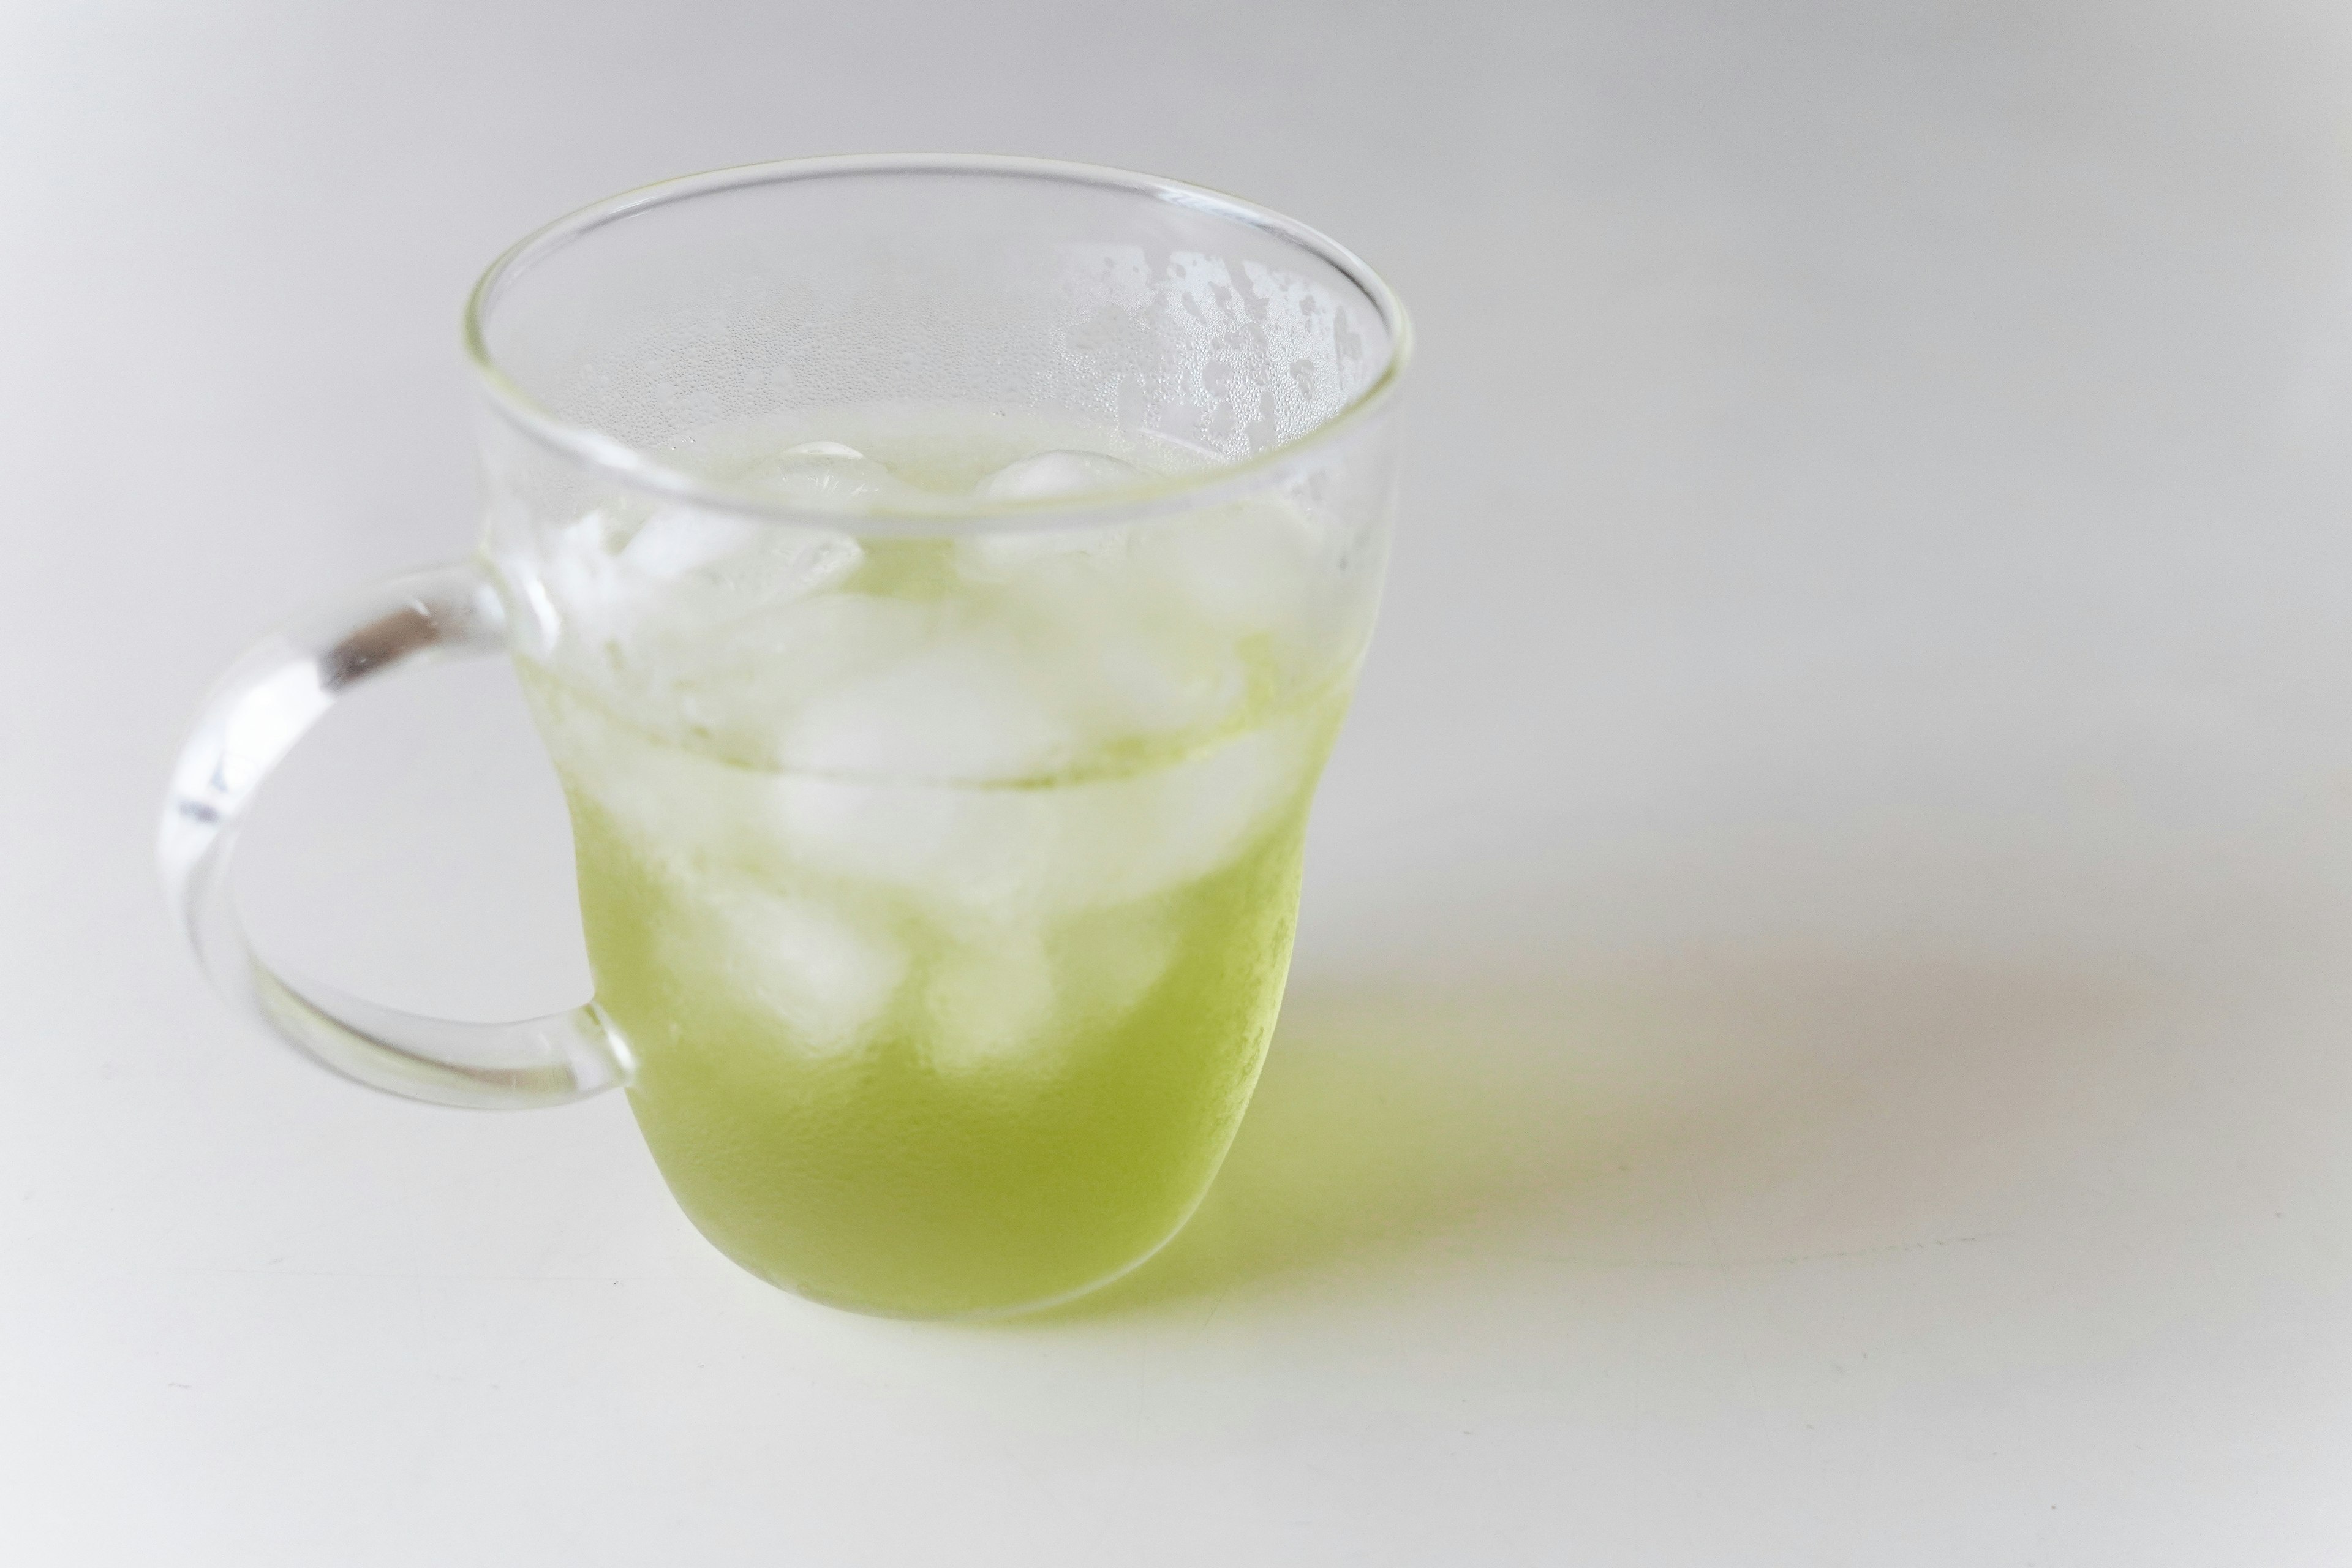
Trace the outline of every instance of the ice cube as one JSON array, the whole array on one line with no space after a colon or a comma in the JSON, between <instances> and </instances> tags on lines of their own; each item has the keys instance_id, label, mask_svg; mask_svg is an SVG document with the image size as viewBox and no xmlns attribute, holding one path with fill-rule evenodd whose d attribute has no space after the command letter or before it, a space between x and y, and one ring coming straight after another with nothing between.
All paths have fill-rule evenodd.
<instances>
[{"instance_id":1,"label":"ice cube","mask_svg":"<svg viewBox=\"0 0 2352 1568\"><path fill-rule=\"evenodd\" d=\"M1050 799L1062 791L945 787L917 783L839 780L788 773L776 777L772 831L793 863L815 873L909 898L931 921L950 927L971 919L1022 919L1044 905L1043 890L1053 880Z\"/></svg>"},{"instance_id":2,"label":"ice cube","mask_svg":"<svg viewBox=\"0 0 2352 1568\"><path fill-rule=\"evenodd\" d=\"M1108 907L1155 898L1213 874L1257 845L1302 799L1311 782L1315 753L1305 719L1290 719L1238 734L1167 767L1090 787L1065 823L1056 848L1057 901L1067 908Z\"/></svg>"},{"instance_id":3,"label":"ice cube","mask_svg":"<svg viewBox=\"0 0 2352 1568\"><path fill-rule=\"evenodd\" d=\"M960 542L956 563L965 577L986 583L1003 582L1040 565L1074 558L1103 559L1124 548L1124 529L1088 526L1085 528L994 531L974 534ZM1149 478L1143 469L1106 453L1056 448L1015 460L982 479L974 495L990 501L1041 500L1129 488Z\"/></svg>"},{"instance_id":4,"label":"ice cube","mask_svg":"<svg viewBox=\"0 0 2352 1568\"><path fill-rule=\"evenodd\" d=\"M1166 590L1141 576L1131 561L1072 559L1056 565L1040 564L1002 583L988 610L1020 628L1020 641L1030 657L1039 700L1055 704L1096 751L1139 739L1163 741L1180 735L1209 736L1226 727L1247 695L1245 669L1232 639L1180 609Z\"/></svg>"},{"instance_id":5,"label":"ice cube","mask_svg":"<svg viewBox=\"0 0 2352 1568\"><path fill-rule=\"evenodd\" d=\"M681 618L703 622L761 604L799 597L835 585L856 570L863 558L861 546L846 537L698 509L663 509L630 531L600 509L558 531L550 542L543 565L531 576L543 589L532 603L539 618L574 623L583 634L614 636L631 628L646 612L667 606Z\"/></svg>"},{"instance_id":6,"label":"ice cube","mask_svg":"<svg viewBox=\"0 0 2352 1568\"><path fill-rule=\"evenodd\" d=\"M992 501L1024 501L1054 499L1126 489L1139 484L1149 477L1142 468L1108 454L1079 449L1053 449L1028 456L1005 465L979 482L974 494Z\"/></svg>"},{"instance_id":7,"label":"ice cube","mask_svg":"<svg viewBox=\"0 0 2352 1568\"><path fill-rule=\"evenodd\" d=\"M1002 584L1061 567L1108 566L1125 549L1125 528L1092 526L1076 528L990 531L972 534L957 542L955 559L958 573L970 582L985 584ZM1084 585L1075 585L1077 592L1086 592Z\"/></svg>"},{"instance_id":8,"label":"ice cube","mask_svg":"<svg viewBox=\"0 0 2352 1568\"><path fill-rule=\"evenodd\" d=\"M749 488L793 506L829 510L874 511L919 500L919 494L884 466L845 443L813 440L757 459L739 473L738 480Z\"/></svg>"},{"instance_id":9,"label":"ice cube","mask_svg":"<svg viewBox=\"0 0 2352 1568\"><path fill-rule=\"evenodd\" d=\"M961 1074L1015 1066L1045 1067L1051 1064L1056 994L1053 967L1034 928L1017 924L963 933L929 968L924 992L927 1024L925 1041L928 1064L941 1073Z\"/></svg>"},{"instance_id":10,"label":"ice cube","mask_svg":"<svg viewBox=\"0 0 2352 1568\"><path fill-rule=\"evenodd\" d=\"M1132 625L1091 643L1058 671L1069 691L1064 704L1087 731L1106 742L1166 741L1179 736L1211 736L1230 722L1248 695L1245 667L1230 650L1204 639L1150 634Z\"/></svg>"},{"instance_id":11,"label":"ice cube","mask_svg":"<svg viewBox=\"0 0 2352 1568\"><path fill-rule=\"evenodd\" d=\"M830 691L862 680L912 656L930 636L934 616L927 605L878 595L840 591L815 595L722 625L678 629L675 647L656 648L648 667L665 673L679 716L708 732L733 756L769 764L788 763L798 715Z\"/></svg>"},{"instance_id":12,"label":"ice cube","mask_svg":"<svg viewBox=\"0 0 2352 1568\"><path fill-rule=\"evenodd\" d=\"M649 741L645 725L624 721L607 703L585 700L559 679L530 679L524 688L569 789L591 805L635 858L667 876L696 882L710 868L778 868L784 858L773 852L774 780L768 775L677 746Z\"/></svg>"},{"instance_id":13,"label":"ice cube","mask_svg":"<svg viewBox=\"0 0 2352 1568\"><path fill-rule=\"evenodd\" d=\"M1008 629L984 623L932 636L912 653L866 675L816 691L781 739L780 753L787 765L817 773L909 781L1017 782L1037 780L1066 768L1078 751L1079 736L1040 689L1045 675Z\"/></svg>"},{"instance_id":14,"label":"ice cube","mask_svg":"<svg viewBox=\"0 0 2352 1568\"><path fill-rule=\"evenodd\" d=\"M1055 944L1061 979L1061 1005L1066 1015L1083 1027L1099 1029L1112 1026L1136 1008L1165 975L1175 956L1174 934L1162 910L1148 905L1139 909L1094 913L1069 922Z\"/></svg>"},{"instance_id":15,"label":"ice cube","mask_svg":"<svg viewBox=\"0 0 2352 1568\"><path fill-rule=\"evenodd\" d=\"M494 557L497 575L509 610L511 631L518 651L544 661L553 654L562 629L563 619L542 577L540 562L524 552L509 551Z\"/></svg>"},{"instance_id":16,"label":"ice cube","mask_svg":"<svg viewBox=\"0 0 2352 1568\"><path fill-rule=\"evenodd\" d=\"M531 607L531 638L548 654L559 655L614 637L620 629L631 595L617 556L626 538L620 524L603 509L594 509L574 521L551 531L538 559L516 558L509 568L510 575L527 584L524 594Z\"/></svg>"},{"instance_id":17,"label":"ice cube","mask_svg":"<svg viewBox=\"0 0 2352 1568\"><path fill-rule=\"evenodd\" d=\"M625 572L656 582L669 581L751 550L760 540L763 525L749 519L697 510L669 510L651 516L619 552L619 563Z\"/></svg>"},{"instance_id":18,"label":"ice cube","mask_svg":"<svg viewBox=\"0 0 2352 1568\"><path fill-rule=\"evenodd\" d=\"M681 915L660 926L666 963L680 976L707 976L706 1001L751 1005L779 1021L795 1046L816 1055L841 1055L868 1039L907 973L908 955L898 945L843 910L809 898L788 896L725 872L710 872L680 890Z\"/></svg>"},{"instance_id":19,"label":"ice cube","mask_svg":"<svg viewBox=\"0 0 2352 1568\"><path fill-rule=\"evenodd\" d=\"M782 609L840 588L863 565L864 549L856 540L828 531L698 509L674 508L657 511L630 531L597 511L557 533L540 565L520 563L523 648L632 709L660 709L668 691L716 669L748 668L767 634L761 623ZM656 712L649 727L667 731L675 715Z\"/></svg>"},{"instance_id":20,"label":"ice cube","mask_svg":"<svg viewBox=\"0 0 2352 1568\"><path fill-rule=\"evenodd\" d=\"M772 530L779 537L770 553L782 561L785 569L768 577L762 584L763 596L772 600L781 594L796 600L837 588L863 564L866 553L856 539L836 535L823 535L809 539L785 541L781 537L784 531L779 526Z\"/></svg>"},{"instance_id":21,"label":"ice cube","mask_svg":"<svg viewBox=\"0 0 2352 1568\"><path fill-rule=\"evenodd\" d=\"M775 781L771 822L782 852L806 869L891 891L914 902L937 922L1049 919L1132 904L1170 892L1222 868L1258 842L1303 800L1320 738L1295 719L1248 731L1166 767L1121 777L1044 787L961 787L784 776Z\"/></svg>"},{"instance_id":22,"label":"ice cube","mask_svg":"<svg viewBox=\"0 0 2352 1568\"><path fill-rule=\"evenodd\" d=\"M1307 636L1338 577L1323 532L1293 507L1276 500L1234 503L1168 521L1139 542L1146 569L1181 592L1194 610L1220 627L1237 634L1270 633L1283 638Z\"/></svg>"}]
</instances>

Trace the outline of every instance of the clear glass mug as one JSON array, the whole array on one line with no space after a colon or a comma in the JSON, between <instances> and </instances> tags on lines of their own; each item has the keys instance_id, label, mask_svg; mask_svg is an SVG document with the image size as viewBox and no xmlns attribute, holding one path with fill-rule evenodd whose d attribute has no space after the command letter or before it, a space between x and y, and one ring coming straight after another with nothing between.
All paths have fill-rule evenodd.
<instances>
[{"instance_id":1,"label":"clear glass mug","mask_svg":"<svg viewBox=\"0 0 2352 1568\"><path fill-rule=\"evenodd\" d=\"M783 162L673 181L595 205L527 238L488 269L467 307L486 516L476 558L365 590L251 650L207 699L174 773L159 847L168 893L215 985L321 1062L366 1085L478 1108L551 1105L620 1085L679 1205L722 1252L774 1284L846 1308L925 1317L1005 1312L1067 1299L1133 1268L1176 1232L1207 1189L1254 1089L1288 969L1306 812L1373 626L1393 503L1395 393L1410 336L1394 295L1351 254L1288 218L1208 192L1133 174L1027 160L914 155ZM572 1013L497 1026L415 1016L270 971L241 935L226 879L239 821L258 783L331 701L356 683L441 656L509 653L567 795L596 999Z\"/></svg>"}]
</instances>

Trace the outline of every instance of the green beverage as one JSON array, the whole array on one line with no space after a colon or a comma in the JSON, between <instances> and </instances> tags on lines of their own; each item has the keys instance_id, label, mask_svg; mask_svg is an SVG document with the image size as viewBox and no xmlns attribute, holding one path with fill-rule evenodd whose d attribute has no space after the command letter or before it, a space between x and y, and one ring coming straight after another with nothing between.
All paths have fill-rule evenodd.
<instances>
[{"instance_id":1,"label":"green beverage","mask_svg":"<svg viewBox=\"0 0 2352 1568\"><path fill-rule=\"evenodd\" d=\"M1157 177L1038 160L915 154L792 161L704 174L620 195L537 230L487 270L466 307L484 508L478 555L364 588L248 649L207 699L174 765L157 843L167 897L197 957L225 997L302 1051L358 1082L440 1104L527 1109L624 1088L660 1169L697 1226L751 1273L814 1299L872 1312L944 1318L1012 1311L1072 1297L1142 1262L1185 1221L1213 1177L1257 1081L1288 967L1308 805L1366 649L1384 576L1396 472L1394 402L1412 334L1393 294L1347 250L1280 214ZM317 718L356 685L447 657L511 656L569 802L594 999L541 1017L480 1023L406 1012L276 973L251 950L229 894L228 865L255 792Z\"/></svg>"},{"instance_id":2,"label":"green beverage","mask_svg":"<svg viewBox=\"0 0 2352 1568\"><path fill-rule=\"evenodd\" d=\"M1181 1225L1223 1157L1260 1068L1287 969L1307 803L1347 700L1369 598L1331 559L1347 542L1290 503L1261 498L1108 530L863 537L678 510L594 514L575 523L518 597L520 668L569 796L597 998L636 1055L632 1105L663 1173L695 1224L746 1268L810 1297L865 1310L934 1316L1009 1310L1077 1293L1143 1258ZM712 476L815 509L919 516L926 505L1017 504L1096 491L1147 494L1189 456L982 412L898 409L842 412L789 429L702 432L677 450Z\"/></svg>"}]
</instances>

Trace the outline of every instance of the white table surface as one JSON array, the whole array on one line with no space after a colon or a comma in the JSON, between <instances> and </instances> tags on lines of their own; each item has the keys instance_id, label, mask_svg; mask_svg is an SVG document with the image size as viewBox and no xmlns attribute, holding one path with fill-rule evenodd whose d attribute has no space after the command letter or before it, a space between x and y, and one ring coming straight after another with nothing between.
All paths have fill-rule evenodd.
<instances>
[{"instance_id":1,"label":"white table surface","mask_svg":"<svg viewBox=\"0 0 2352 1568\"><path fill-rule=\"evenodd\" d=\"M22 4L0 11L0 1562L31 1564L960 1564L2321 1565L2352 1560L2352 15L2335 4L1092 5ZM442 1112L359 1091L254 1037L205 993L159 908L148 847L166 758L199 691L243 642L318 595L467 548L472 487L455 312L476 271L512 237L588 199L664 174L798 153L931 147L1032 152L1170 172L1291 210L1360 249L1405 293L1421 327L1408 500L1381 638L1319 808L1293 994L1257 1105L1207 1209L1160 1262L1087 1310L1001 1327L925 1327L836 1315L768 1289L719 1258L673 1209L618 1098L527 1117ZM271 792L247 855L247 900L275 951L391 1000L495 1016L584 995L560 804L504 672L425 676L341 710Z\"/></svg>"}]
</instances>

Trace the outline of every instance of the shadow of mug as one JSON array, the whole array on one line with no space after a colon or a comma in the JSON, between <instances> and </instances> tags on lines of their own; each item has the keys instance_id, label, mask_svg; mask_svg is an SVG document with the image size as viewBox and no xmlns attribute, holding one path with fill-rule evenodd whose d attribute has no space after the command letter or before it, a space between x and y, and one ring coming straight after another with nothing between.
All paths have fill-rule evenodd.
<instances>
[{"instance_id":1,"label":"shadow of mug","mask_svg":"<svg viewBox=\"0 0 2352 1568\"><path fill-rule=\"evenodd\" d=\"M1125 1280L1042 1321L1160 1310L1237 1291L1304 1291L1324 1301L1393 1290L1401 1275L1423 1275L1488 1254L1604 1268L1739 1268L1990 1239L1969 1231L2012 1193L2019 1173L2084 1132L2080 1117L2148 1001L2144 981L2088 969L2011 969L1940 961L1927 954L1844 955L1747 952L1597 976L1498 977L1448 987L1319 977L1295 985L1250 1112L1202 1209L1163 1252Z\"/></svg>"}]
</instances>

